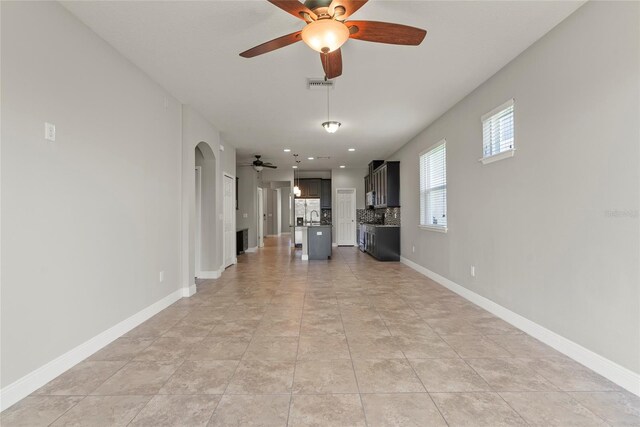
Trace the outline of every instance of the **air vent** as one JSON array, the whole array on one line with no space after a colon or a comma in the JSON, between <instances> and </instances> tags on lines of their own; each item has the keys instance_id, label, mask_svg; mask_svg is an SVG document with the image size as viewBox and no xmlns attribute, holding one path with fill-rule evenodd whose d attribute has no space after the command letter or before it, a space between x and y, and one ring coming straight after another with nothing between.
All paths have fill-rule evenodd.
<instances>
[{"instance_id":1,"label":"air vent","mask_svg":"<svg viewBox=\"0 0 640 427\"><path fill-rule=\"evenodd\" d=\"M308 78L307 81L307 89L314 90L322 89L325 90L328 88L333 89L334 87L334 82L330 80L326 81L322 78Z\"/></svg>"}]
</instances>

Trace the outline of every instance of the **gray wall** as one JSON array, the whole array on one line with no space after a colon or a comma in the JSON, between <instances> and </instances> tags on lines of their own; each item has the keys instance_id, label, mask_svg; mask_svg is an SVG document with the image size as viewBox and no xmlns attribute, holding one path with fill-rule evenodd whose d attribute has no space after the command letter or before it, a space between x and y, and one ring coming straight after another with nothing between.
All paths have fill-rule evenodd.
<instances>
[{"instance_id":1,"label":"gray wall","mask_svg":"<svg viewBox=\"0 0 640 427\"><path fill-rule=\"evenodd\" d=\"M639 159L639 92L640 60L639 3L589 2L422 132L390 159L401 161L402 201L402 255L409 259L633 371L640 372L639 220L638 215L640 190ZM447 234L418 229L418 153L445 137L447 141L447 159L449 230ZM485 165L478 162L482 152L481 116L510 98L516 98L516 157ZM476 265L476 278L469 276L470 265ZM609 214L613 210L624 214Z\"/></svg>"},{"instance_id":2,"label":"gray wall","mask_svg":"<svg viewBox=\"0 0 640 427\"><path fill-rule=\"evenodd\" d=\"M281 195L281 233L288 233L291 231L290 226L290 213L291 209L290 205L291 187L287 186L288 187L280 187Z\"/></svg>"},{"instance_id":3,"label":"gray wall","mask_svg":"<svg viewBox=\"0 0 640 427\"><path fill-rule=\"evenodd\" d=\"M216 232L216 225L218 221L218 214L221 210L216 209L216 159L209 145L205 142L202 142L195 147L195 165L201 167L201 231L200 242L201 254L200 263L201 271L216 271L220 266L221 258L218 258L216 247L221 237ZM196 271L194 276L198 277L200 272Z\"/></svg>"},{"instance_id":4,"label":"gray wall","mask_svg":"<svg viewBox=\"0 0 640 427\"><path fill-rule=\"evenodd\" d=\"M181 107L179 103L56 2L1 2L2 162L1 166L2 216L1 386L4 387L180 288L179 287L181 147ZM43 139L44 121L56 124L56 141L52 143ZM159 272L164 270L164 282L159 284Z\"/></svg>"},{"instance_id":5,"label":"gray wall","mask_svg":"<svg viewBox=\"0 0 640 427\"><path fill-rule=\"evenodd\" d=\"M237 175L239 179L238 184L238 209L236 212L236 224L237 228L248 228L249 239L248 248L253 248L257 246L257 225L256 221L257 209L256 203L257 199L257 189L258 185L257 174L250 166L237 167Z\"/></svg>"},{"instance_id":6,"label":"gray wall","mask_svg":"<svg viewBox=\"0 0 640 427\"><path fill-rule=\"evenodd\" d=\"M336 203L337 199L336 194L336 189L341 188L356 188L356 209L364 209L365 205L364 182L364 178L368 172L368 168L348 168L342 169L338 168L331 171L332 187L332 210L334 226L332 230L333 243L336 241L335 215L337 211Z\"/></svg>"}]
</instances>

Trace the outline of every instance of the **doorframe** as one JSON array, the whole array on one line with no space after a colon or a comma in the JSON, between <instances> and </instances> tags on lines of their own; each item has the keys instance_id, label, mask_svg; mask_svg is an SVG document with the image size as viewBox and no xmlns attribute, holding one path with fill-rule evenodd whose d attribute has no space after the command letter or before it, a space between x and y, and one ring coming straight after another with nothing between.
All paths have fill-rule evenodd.
<instances>
[{"instance_id":1,"label":"doorframe","mask_svg":"<svg viewBox=\"0 0 640 427\"><path fill-rule=\"evenodd\" d=\"M202 233L202 166L195 166L195 219L196 223L195 242L195 273L196 277L201 277L201 263L202 241L201 235Z\"/></svg>"},{"instance_id":2,"label":"doorframe","mask_svg":"<svg viewBox=\"0 0 640 427\"><path fill-rule=\"evenodd\" d=\"M232 180L233 183L232 188L232 193L235 193L235 177L227 172L223 172L222 198L223 200L223 225L222 229L223 233L223 253L222 270L233 264L237 264L237 259L234 253L233 256L233 262L227 266L226 263L227 258L226 255L227 248L226 241L225 229L226 215L226 206L224 186L226 185L224 180L228 178ZM232 216L233 227L231 228L235 229L236 221L235 216ZM232 205L235 205L235 194L232 194L231 201Z\"/></svg>"},{"instance_id":3,"label":"doorframe","mask_svg":"<svg viewBox=\"0 0 640 427\"><path fill-rule=\"evenodd\" d=\"M341 245L338 237L339 231L339 227L336 228L336 244L339 246L356 246L357 243L355 234L357 229L356 225L357 213L357 205L356 188L336 188L335 198L336 202L336 213L338 212L337 205L339 203L338 196L339 192L345 190L352 191L351 196L353 204L352 217L352 221L354 225L354 233L352 233L350 244L343 244ZM337 214L336 219L337 221Z\"/></svg>"},{"instance_id":4,"label":"doorframe","mask_svg":"<svg viewBox=\"0 0 640 427\"><path fill-rule=\"evenodd\" d=\"M256 214L257 224L257 247L259 248L264 246L264 217L263 219L264 213L264 205L263 190L261 187L257 187L257 207L256 211L257 215Z\"/></svg>"}]
</instances>

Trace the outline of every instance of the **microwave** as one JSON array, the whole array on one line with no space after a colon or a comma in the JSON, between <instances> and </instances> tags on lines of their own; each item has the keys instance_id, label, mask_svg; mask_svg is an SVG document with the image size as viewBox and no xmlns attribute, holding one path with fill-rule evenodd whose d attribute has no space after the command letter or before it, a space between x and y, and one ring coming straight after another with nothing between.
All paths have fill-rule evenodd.
<instances>
[{"instance_id":1,"label":"microwave","mask_svg":"<svg viewBox=\"0 0 640 427\"><path fill-rule=\"evenodd\" d=\"M375 204L375 191L370 191L366 193L366 206L369 207L373 207Z\"/></svg>"}]
</instances>

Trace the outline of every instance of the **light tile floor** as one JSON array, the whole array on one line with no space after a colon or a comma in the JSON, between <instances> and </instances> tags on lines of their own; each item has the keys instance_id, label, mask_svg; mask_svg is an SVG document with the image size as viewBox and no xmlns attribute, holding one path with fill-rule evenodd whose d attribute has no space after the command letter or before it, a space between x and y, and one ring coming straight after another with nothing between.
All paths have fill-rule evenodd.
<instances>
[{"instance_id":1,"label":"light tile floor","mask_svg":"<svg viewBox=\"0 0 640 427\"><path fill-rule=\"evenodd\" d=\"M334 248L334 258L326 262L304 262L288 246L288 238L270 238L259 252L238 257L239 264L226 270L220 279L201 282L194 297L184 298L2 413L0 423L3 427L51 425L60 426L165 426L237 426L427 426L454 425L477 426L525 425L553 426L640 425L640 399L405 266L397 263L380 263L352 248Z\"/></svg>"}]
</instances>

